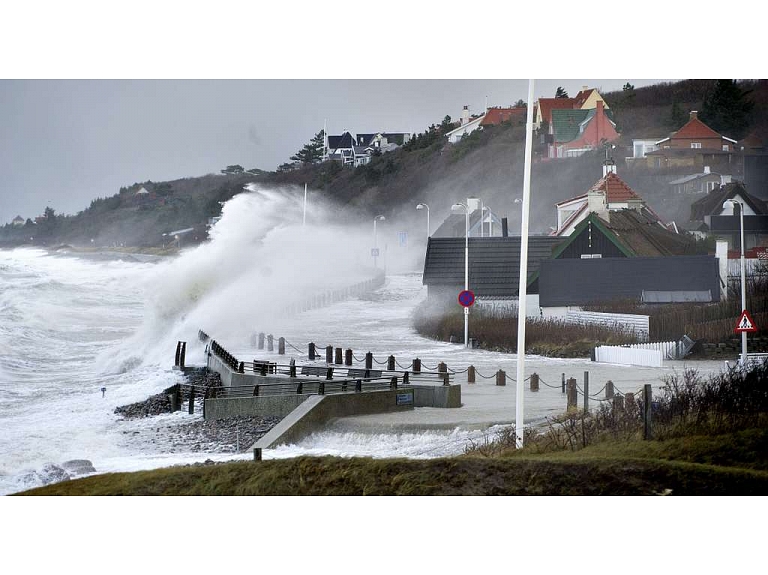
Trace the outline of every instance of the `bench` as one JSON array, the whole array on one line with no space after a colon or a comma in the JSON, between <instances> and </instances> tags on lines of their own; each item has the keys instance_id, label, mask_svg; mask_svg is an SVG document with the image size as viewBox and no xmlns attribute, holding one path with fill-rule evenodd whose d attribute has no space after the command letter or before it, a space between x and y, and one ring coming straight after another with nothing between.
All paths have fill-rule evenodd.
<instances>
[{"instance_id":1,"label":"bench","mask_svg":"<svg viewBox=\"0 0 768 575\"><path fill-rule=\"evenodd\" d=\"M310 376L327 376L328 371L329 367L319 366L302 366L300 374Z\"/></svg>"},{"instance_id":2,"label":"bench","mask_svg":"<svg viewBox=\"0 0 768 575\"><path fill-rule=\"evenodd\" d=\"M379 378L383 375L381 370L377 370L355 369L353 368L348 370L347 375L348 378Z\"/></svg>"}]
</instances>

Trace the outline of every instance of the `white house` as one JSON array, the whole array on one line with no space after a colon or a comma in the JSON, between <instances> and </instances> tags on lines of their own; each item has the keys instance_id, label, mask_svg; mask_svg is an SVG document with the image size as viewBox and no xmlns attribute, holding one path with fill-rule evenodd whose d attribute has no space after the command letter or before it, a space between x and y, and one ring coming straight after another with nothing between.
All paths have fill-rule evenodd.
<instances>
[{"instance_id":1,"label":"white house","mask_svg":"<svg viewBox=\"0 0 768 575\"><path fill-rule=\"evenodd\" d=\"M17 215L11 222L14 227L19 227L24 225L25 224L25 220L19 215Z\"/></svg>"},{"instance_id":2,"label":"white house","mask_svg":"<svg viewBox=\"0 0 768 575\"><path fill-rule=\"evenodd\" d=\"M478 129L481 129L481 123L485 115L485 113L475 118L470 118L469 111L469 107L465 105L462 112L462 116L460 126L449 132L446 135L450 143L458 143L464 135L467 135Z\"/></svg>"}]
</instances>

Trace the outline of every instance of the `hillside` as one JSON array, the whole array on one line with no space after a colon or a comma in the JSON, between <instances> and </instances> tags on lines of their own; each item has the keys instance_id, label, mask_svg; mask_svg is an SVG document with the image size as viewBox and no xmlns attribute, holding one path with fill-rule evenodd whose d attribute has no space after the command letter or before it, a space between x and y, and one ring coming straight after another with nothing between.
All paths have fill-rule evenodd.
<instances>
[{"instance_id":1,"label":"hillside","mask_svg":"<svg viewBox=\"0 0 768 575\"><path fill-rule=\"evenodd\" d=\"M422 144L414 149L403 148L373 158L369 165L350 170L330 162L310 165L297 170L259 174L209 175L166 182L144 182L122 188L118 194L94 200L89 208L73 216L59 216L13 229L9 224L0 229L0 246L26 243L43 244L162 246L169 238L161 234L194 226L195 230L185 241L204 241L207 219L220 214L220 205L250 183L308 186L340 204L339 219L385 214L388 219L413 218L415 205L422 201L430 205L434 226L447 215L451 205L472 195L480 198L501 217L508 217L510 229L516 229L520 222L518 205L512 202L522 194L525 129L522 123L508 123L475 132L457 144L450 144L440 135L441 125L434 125L420 136ZM618 173L664 220L687 221L692 197L670 195L668 182L692 171L688 169L651 170L627 165L623 158L632 155L632 138L666 136L687 120L689 111L700 107L716 80L687 80L603 94L613 112L621 137L611 155L616 162ZM545 150L537 136L532 176L531 233L547 233L556 223L555 203L582 193L602 176L603 151L594 151L577 158L542 161L540 154ZM748 81L740 84L755 104L747 131L768 134L768 81ZM765 198L765 185L749 191ZM742 178L740 166L733 166L732 176ZM150 193L139 198L136 193L143 187Z\"/></svg>"}]
</instances>

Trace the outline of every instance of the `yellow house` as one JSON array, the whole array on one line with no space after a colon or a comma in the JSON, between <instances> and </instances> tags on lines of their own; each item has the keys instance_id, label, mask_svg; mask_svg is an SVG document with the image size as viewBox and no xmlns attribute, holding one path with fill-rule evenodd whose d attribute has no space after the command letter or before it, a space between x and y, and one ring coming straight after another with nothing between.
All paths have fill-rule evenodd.
<instances>
[{"instance_id":1,"label":"yellow house","mask_svg":"<svg viewBox=\"0 0 768 575\"><path fill-rule=\"evenodd\" d=\"M602 102L604 109L610 109L608 105L596 89L583 86L582 90L579 92L575 98L539 98L537 103L535 117L535 123L534 128L538 129L542 121L546 120L551 127L552 122L552 110L557 109L573 109L586 110L597 109L597 102Z\"/></svg>"}]
</instances>

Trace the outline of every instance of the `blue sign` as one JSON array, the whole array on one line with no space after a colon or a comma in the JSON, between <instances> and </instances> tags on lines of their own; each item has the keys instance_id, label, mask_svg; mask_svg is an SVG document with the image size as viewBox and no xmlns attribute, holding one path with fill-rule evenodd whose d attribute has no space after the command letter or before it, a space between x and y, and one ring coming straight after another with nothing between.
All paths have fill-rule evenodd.
<instances>
[{"instance_id":1,"label":"blue sign","mask_svg":"<svg viewBox=\"0 0 768 575\"><path fill-rule=\"evenodd\" d=\"M459 293L458 297L458 301L463 307L467 308L473 305L475 301L475 297L474 293L470 290L464 290Z\"/></svg>"},{"instance_id":2,"label":"blue sign","mask_svg":"<svg viewBox=\"0 0 768 575\"><path fill-rule=\"evenodd\" d=\"M413 393L406 393L400 394L399 392L396 396L396 405L409 405L413 404Z\"/></svg>"}]
</instances>

